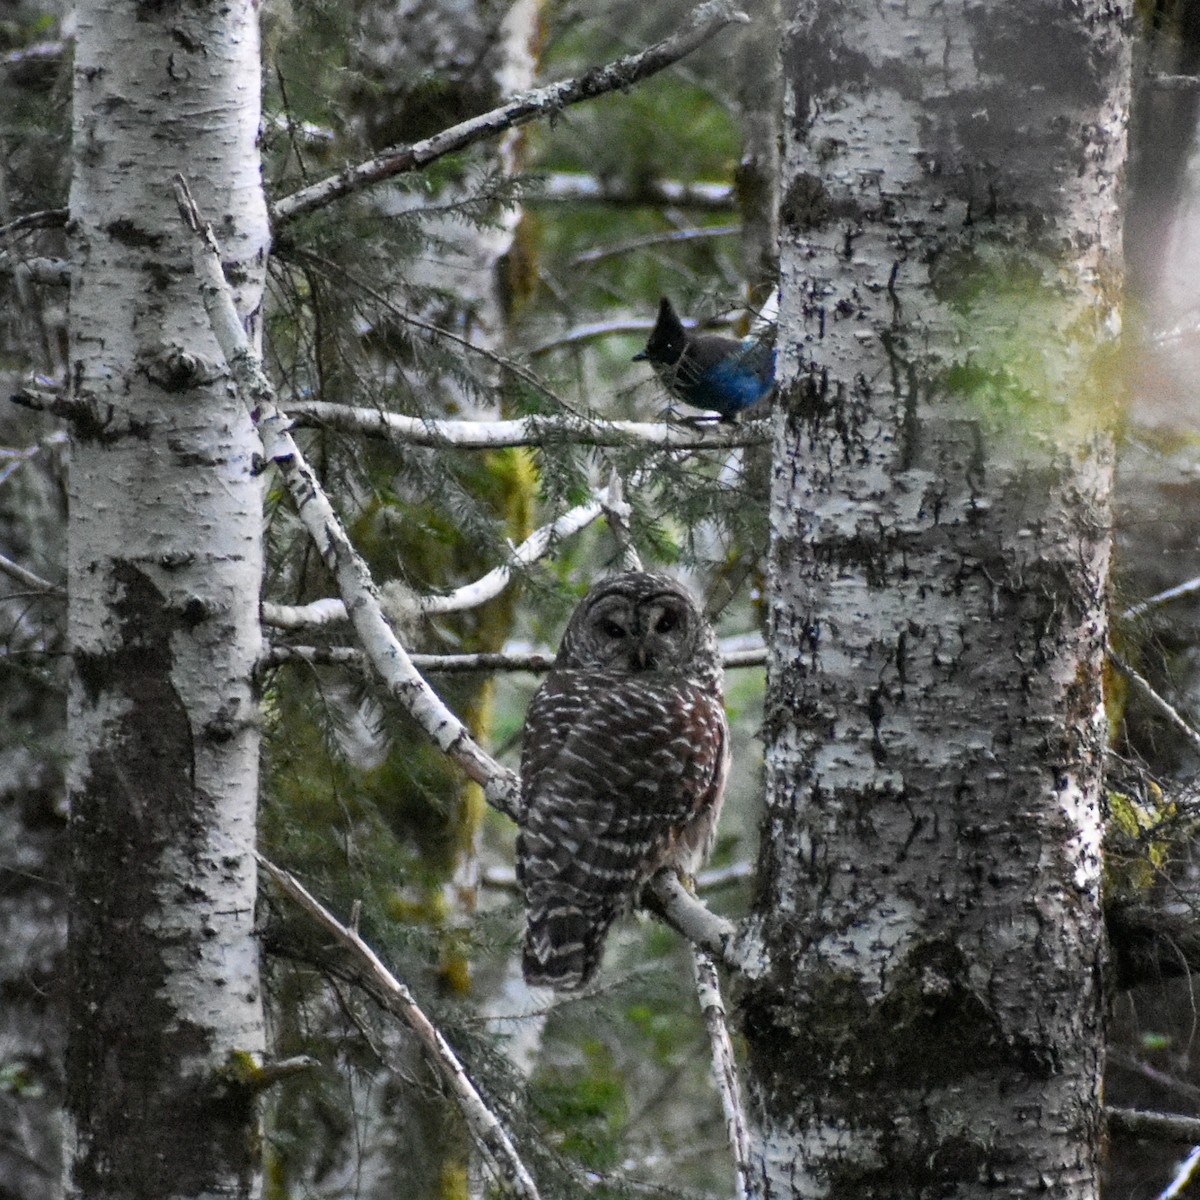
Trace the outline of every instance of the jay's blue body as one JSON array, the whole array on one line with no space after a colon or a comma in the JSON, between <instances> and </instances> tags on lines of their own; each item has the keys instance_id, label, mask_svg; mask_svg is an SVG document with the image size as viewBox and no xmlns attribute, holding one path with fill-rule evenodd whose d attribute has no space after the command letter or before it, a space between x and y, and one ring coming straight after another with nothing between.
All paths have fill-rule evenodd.
<instances>
[{"instance_id":1,"label":"jay's blue body","mask_svg":"<svg viewBox=\"0 0 1200 1200\"><path fill-rule=\"evenodd\" d=\"M685 329L668 299L662 298L656 323L645 350L634 356L634 361L648 361L671 394L689 405L718 413L722 421L733 422L739 413L762 401L774 388L775 354L772 345L754 338L739 340L716 334L694 334Z\"/></svg>"}]
</instances>

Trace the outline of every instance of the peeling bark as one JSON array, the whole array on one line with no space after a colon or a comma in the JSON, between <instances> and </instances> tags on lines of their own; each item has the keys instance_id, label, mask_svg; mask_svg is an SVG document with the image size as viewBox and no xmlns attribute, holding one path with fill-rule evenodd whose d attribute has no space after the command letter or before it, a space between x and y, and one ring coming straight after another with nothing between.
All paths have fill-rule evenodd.
<instances>
[{"instance_id":1,"label":"peeling bark","mask_svg":"<svg viewBox=\"0 0 1200 1200\"><path fill-rule=\"evenodd\" d=\"M946 6L923 1L906 5L795 4L784 36L785 110L779 402L771 515L771 649L766 717L768 796L760 886L748 943L772 950L741 1004L758 1118L758 1190L771 1198L1045 1195L1095 1198L1102 1043L1099 790L1104 744L1101 686L1109 533L1111 354L1121 262L1117 197L1127 113L1127 12L1102 3Z\"/></svg>"},{"instance_id":2,"label":"peeling bark","mask_svg":"<svg viewBox=\"0 0 1200 1200\"><path fill-rule=\"evenodd\" d=\"M261 503L251 464L257 445L248 416L232 392L192 274L189 236L176 211L171 181L176 170L189 174L220 227L243 314L258 310L268 229L256 149L260 83L256 6L241 0L228 6L182 8L93 2L79 5L75 65L75 170L71 194L71 402L94 419L74 423L69 498L69 630L73 669L69 706L71 870L69 956L73 978L68 1046L68 1196L252 1197L260 1194L258 1124L253 1097L229 1067L261 1058L264 1034L253 922L256 874L253 857L258 741L252 674L261 644L256 612L261 573Z\"/></svg>"}]
</instances>

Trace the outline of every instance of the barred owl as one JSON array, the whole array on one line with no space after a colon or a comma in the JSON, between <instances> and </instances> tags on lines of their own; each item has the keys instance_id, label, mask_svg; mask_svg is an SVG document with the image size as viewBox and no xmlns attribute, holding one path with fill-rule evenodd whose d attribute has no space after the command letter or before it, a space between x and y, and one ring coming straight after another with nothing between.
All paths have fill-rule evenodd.
<instances>
[{"instance_id":1,"label":"barred owl","mask_svg":"<svg viewBox=\"0 0 1200 1200\"><path fill-rule=\"evenodd\" d=\"M517 846L517 874L526 896L527 920L522 966L527 982L571 991L584 985L597 968L608 928L656 871L668 865L695 872L711 850L729 760L728 729L723 706L721 669L714 630L683 587L664 575L630 572L607 578L589 591L571 617L553 667L527 709L522 756L522 811Z\"/></svg>"}]
</instances>

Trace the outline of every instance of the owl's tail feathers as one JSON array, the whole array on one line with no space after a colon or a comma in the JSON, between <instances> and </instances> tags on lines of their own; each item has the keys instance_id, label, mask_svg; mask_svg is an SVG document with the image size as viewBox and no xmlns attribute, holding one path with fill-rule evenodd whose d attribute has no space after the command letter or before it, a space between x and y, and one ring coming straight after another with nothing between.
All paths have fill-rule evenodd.
<instances>
[{"instance_id":1,"label":"owl's tail feathers","mask_svg":"<svg viewBox=\"0 0 1200 1200\"><path fill-rule=\"evenodd\" d=\"M586 910L574 905L560 903L555 905L534 906L529 909L522 963L525 980L530 986L547 986L560 991L578 990L589 981L599 964L607 932L616 914L609 911Z\"/></svg>"}]
</instances>

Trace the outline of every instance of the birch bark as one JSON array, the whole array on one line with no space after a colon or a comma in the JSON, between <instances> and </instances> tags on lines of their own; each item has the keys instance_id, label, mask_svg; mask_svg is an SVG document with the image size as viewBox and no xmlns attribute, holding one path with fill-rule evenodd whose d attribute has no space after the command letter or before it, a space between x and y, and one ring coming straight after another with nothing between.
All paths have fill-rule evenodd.
<instances>
[{"instance_id":1,"label":"birch bark","mask_svg":"<svg viewBox=\"0 0 1200 1200\"><path fill-rule=\"evenodd\" d=\"M264 1035L253 919L256 875L253 856L258 738L252 671L260 648L261 504L251 465L257 444L247 415L231 388L192 274L189 237L176 212L171 175L185 173L218 226L244 315L258 308L268 236L257 152L260 84L257 6L245 0L215 6L137 5L88 0L77 6L71 242L70 394L75 407L69 499L69 628L73 667L69 709L72 873L69 948L73 979L68 1047L68 1196L248 1197L260 1194L258 1123L251 1088L237 1083L261 1056Z\"/></svg>"},{"instance_id":2,"label":"birch bark","mask_svg":"<svg viewBox=\"0 0 1200 1200\"><path fill-rule=\"evenodd\" d=\"M792 4L784 39L785 104L780 403L776 419L772 520L767 806L760 884L749 944L771 949L741 1004L758 1119L759 1194L778 1197L1096 1196L1102 1042L1098 798L1104 743L1101 685L1109 527L1111 374L1104 367L1114 333L1121 258L1117 192L1125 147L1128 11L1099 1L952 6L920 0L903 5Z\"/></svg>"}]
</instances>

